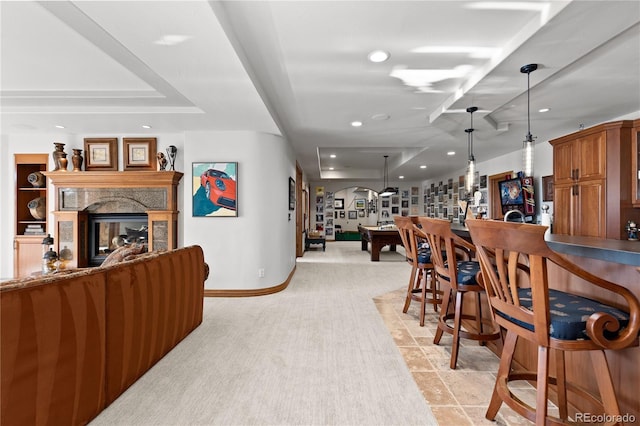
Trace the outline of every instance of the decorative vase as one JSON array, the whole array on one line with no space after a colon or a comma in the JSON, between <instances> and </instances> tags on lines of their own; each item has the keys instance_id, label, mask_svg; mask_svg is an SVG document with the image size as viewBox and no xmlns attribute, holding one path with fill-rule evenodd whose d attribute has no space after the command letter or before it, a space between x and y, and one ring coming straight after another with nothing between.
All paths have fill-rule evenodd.
<instances>
[{"instance_id":1,"label":"decorative vase","mask_svg":"<svg viewBox=\"0 0 640 426\"><path fill-rule=\"evenodd\" d=\"M41 188L45 186L46 184L46 178L41 172L37 171L36 172L30 173L27 177L28 182L35 188Z\"/></svg>"},{"instance_id":2,"label":"decorative vase","mask_svg":"<svg viewBox=\"0 0 640 426\"><path fill-rule=\"evenodd\" d=\"M54 162L54 167L53 171L57 171L61 169L61 167L60 158L64 155L66 158L66 153L64 152L64 148L65 144L63 143L58 142L54 142L55 149L52 154Z\"/></svg>"},{"instance_id":3,"label":"decorative vase","mask_svg":"<svg viewBox=\"0 0 640 426\"><path fill-rule=\"evenodd\" d=\"M68 163L67 154L64 152L62 152L62 154L59 158L59 163L60 167L59 170L62 171L67 171Z\"/></svg>"},{"instance_id":4,"label":"decorative vase","mask_svg":"<svg viewBox=\"0 0 640 426\"><path fill-rule=\"evenodd\" d=\"M171 172L175 170L174 166L177 153L177 147L173 145L170 145L166 150L168 157L169 164Z\"/></svg>"},{"instance_id":5,"label":"decorative vase","mask_svg":"<svg viewBox=\"0 0 640 426\"><path fill-rule=\"evenodd\" d=\"M73 149L72 163L74 172L81 171L82 169L83 160L82 153L82 149Z\"/></svg>"},{"instance_id":6,"label":"decorative vase","mask_svg":"<svg viewBox=\"0 0 640 426\"><path fill-rule=\"evenodd\" d=\"M45 197L40 197L33 199L29 202L27 206L30 212L34 219L39 220L45 220L46 216L46 201Z\"/></svg>"}]
</instances>

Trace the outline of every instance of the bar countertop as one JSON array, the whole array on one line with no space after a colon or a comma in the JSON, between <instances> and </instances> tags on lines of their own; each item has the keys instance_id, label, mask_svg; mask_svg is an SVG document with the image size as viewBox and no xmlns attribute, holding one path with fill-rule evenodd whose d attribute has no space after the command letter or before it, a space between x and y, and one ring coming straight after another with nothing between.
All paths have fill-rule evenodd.
<instances>
[{"instance_id":1,"label":"bar countertop","mask_svg":"<svg viewBox=\"0 0 640 426\"><path fill-rule=\"evenodd\" d=\"M551 234L546 237L549 247L553 250L559 253L578 256L612 262L622 264L640 267L640 241L604 239L591 237L573 236ZM465 226L457 224L452 224L452 230L457 234L463 237L469 237L468 230Z\"/></svg>"}]
</instances>

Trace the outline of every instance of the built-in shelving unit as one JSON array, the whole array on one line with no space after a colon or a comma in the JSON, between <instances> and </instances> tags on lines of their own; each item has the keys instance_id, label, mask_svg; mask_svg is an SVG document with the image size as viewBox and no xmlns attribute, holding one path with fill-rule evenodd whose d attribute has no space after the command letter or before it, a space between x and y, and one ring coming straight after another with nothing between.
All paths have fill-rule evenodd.
<instances>
[{"instance_id":1,"label":"built-in shelving unit","mask_svg":"<svg viewBox=\"0 0 640 426\"><path fill-rule=\"evenodd\" d=\"M43 175L36 181L36 176L47 171L48 154L14 154L15 176L15 201L14 254L14 276L21 277L40 270L42 258L42 241L48 232L47 221L48 216L47 201L47 180ZM37 205L42 206L38 210Z\"/></svg>"}]
</instances>

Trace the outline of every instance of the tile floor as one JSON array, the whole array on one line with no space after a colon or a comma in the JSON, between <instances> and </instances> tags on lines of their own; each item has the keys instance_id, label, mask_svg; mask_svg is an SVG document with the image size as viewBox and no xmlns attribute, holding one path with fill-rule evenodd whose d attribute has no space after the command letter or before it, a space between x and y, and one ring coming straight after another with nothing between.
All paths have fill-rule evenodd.
<instances>
[{"instance_id":1,"label":"tile floor","mask_svg":"<svg viewBox=\"0 0 640 426\"><path fill-rule=\"evenodd\" d=\"M451 340L451 336L445 333L439 345L432 344L438 316L428 304L424 328L420 327L418 318L419 302L412 301L408 313L402 313L406 289L399 290L374 298L375 304L413 375L415 381L438 421L442 425L531 425L532 423L520 416L503 404L494 422L487 420L485 415L491 396L500 359L486 347L479 346L477 342L462 339L456 371L449 369ZM521 398L533 406L535 399L535 389L526 382L517 383L517 390L512 390Z\"/></svg>"}]
</instances>

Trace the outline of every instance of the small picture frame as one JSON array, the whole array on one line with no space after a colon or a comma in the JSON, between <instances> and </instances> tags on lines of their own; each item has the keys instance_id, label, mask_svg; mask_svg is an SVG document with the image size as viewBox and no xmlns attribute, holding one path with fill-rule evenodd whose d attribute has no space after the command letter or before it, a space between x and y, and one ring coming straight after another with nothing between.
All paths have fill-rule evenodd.
<instances>
[{"instance_id":1,"label":"small picture frame","mask_svg":"<svg viewBox=\"0 0 640 426\"><path fill-rule=\"evenodd\" d=\"M118 171L118 142L117 138L84 138L85 162L85 171Z\"/></svg>"},{"instance_id":2,"label":"small picture frame","mask_svg":"<svg viewBox=\"0 0 640 426\"><path fill-rule=\"evenodd\" d=\"M295 210L296 196L295 180L291 177L289 177L289 194L288 209L291 211Z\"/></svg>"},{"instance_id":3,"label":"small picture frame","mask_svg":"<svg viewBox=\"0 0 640 426\"><path fill-rule=\"evenodd\" d=\"M157 170L156 152L157 146L157 138L123 138L124 162L124 170Z\"/></svg>"},{"instance_id":4,"label":"small picture frame","mask_svg":"<svg viewBox=\"0 0 640 426\"><path fill-rule=\"evenodd\" d=\"M338 210L343 210L344 208L344 198L335 198L334 201L334 208Z\"/></svg>"},{"instance_id":5,"label":"small picture frame","mask_svg":"<svg viewBox=\"0 0 640 426\"><path fill-rule=\"evenodd\" d=\"M356 199L354 203L355 205L355 209L358 210L364 210L366 207L366 200L364 199Z\"/></svg>"},{"instance_id":6,"label":"small picture frame","mask_svg":"<svg viewBox=\"0 0 640 426\"><path fill-rule=\"evenodd\" d=\"M553 174L548 176L542 176L542 187L543 197L542 201L549 202L553 201L554 196Z\"/></svg>"},{"instance_id":7,"label":"small picture frame","mask_svg":"<svg viewBox=\"0 0 640 426\"><path fill-rule=\"evenodd\" d=\"M357 210L349 210L348 213L348 219L357 219Z\"/></svg>"}]
</instances>

